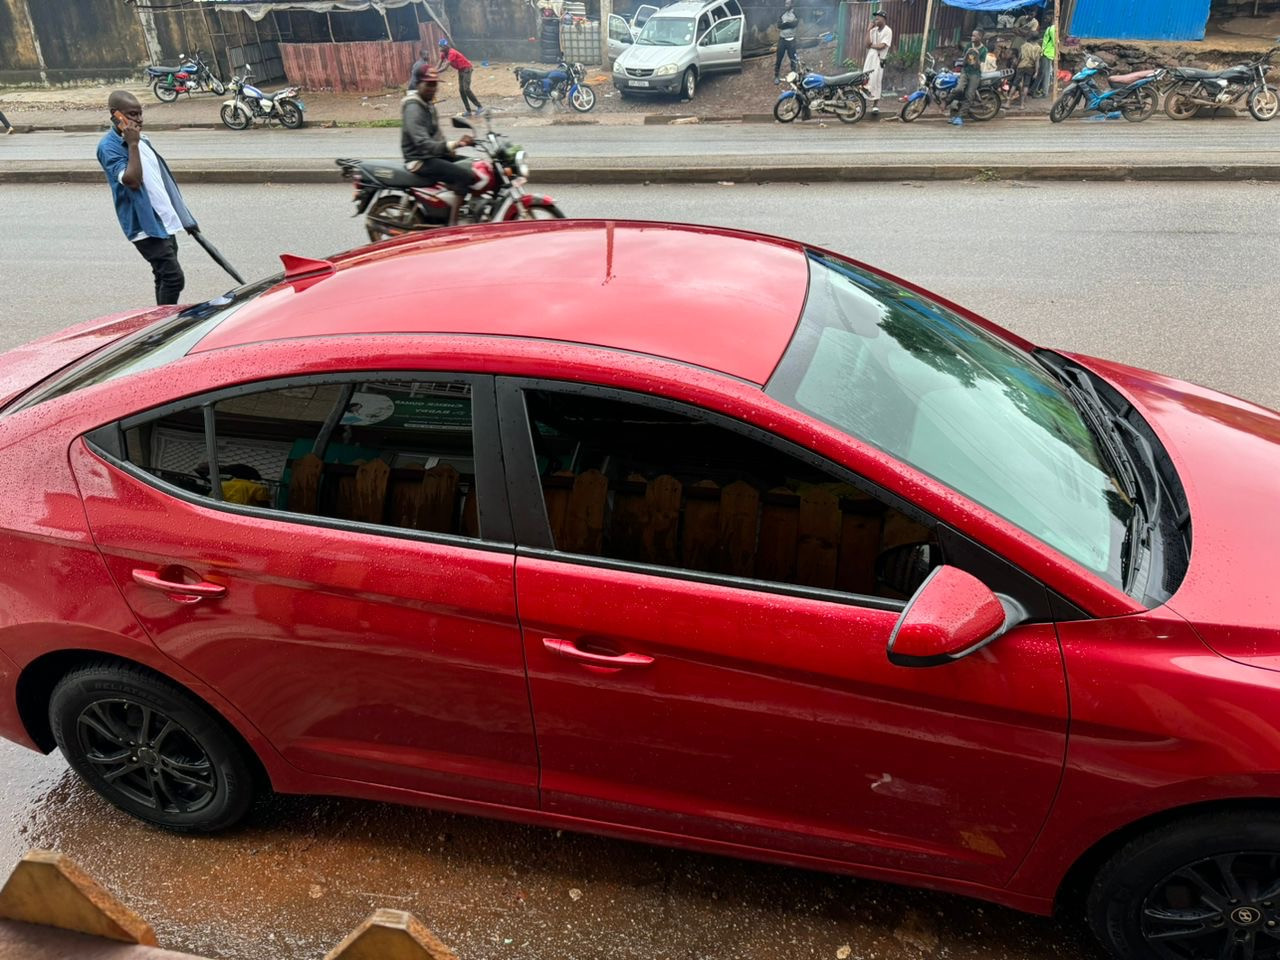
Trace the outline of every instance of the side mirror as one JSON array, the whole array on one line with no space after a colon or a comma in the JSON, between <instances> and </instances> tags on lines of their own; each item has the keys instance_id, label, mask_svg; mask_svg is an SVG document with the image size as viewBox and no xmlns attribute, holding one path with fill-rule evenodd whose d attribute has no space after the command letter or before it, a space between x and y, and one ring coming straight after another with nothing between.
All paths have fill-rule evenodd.
<instances>
[{"instance_id":1,"label":"side mirror","mask_svg":"<svg viewBox=\"0 0 1280 960\"><path fill-rule=\"evenodd\" d=\"M999 597L978 579L955 567L943 565L933 570L912 597L896 623L888 641L887 656L894 665L906 667L925 667L941 665L960 659L984 647L1027 618L1026 612L1014 601L1007 597Z\"/></svg>"},{"instance_id":2,"label":"side mirror","mask_svg":"<svg viewBox=\"0 0 1280 960\"><path fill-rule=\"evenodd\" d=\"M470 123L463 119L458 117L454 117L451 122L453 127L458 128L462 128L470 130L474 129Z\"/></svg>"}]
</instances>

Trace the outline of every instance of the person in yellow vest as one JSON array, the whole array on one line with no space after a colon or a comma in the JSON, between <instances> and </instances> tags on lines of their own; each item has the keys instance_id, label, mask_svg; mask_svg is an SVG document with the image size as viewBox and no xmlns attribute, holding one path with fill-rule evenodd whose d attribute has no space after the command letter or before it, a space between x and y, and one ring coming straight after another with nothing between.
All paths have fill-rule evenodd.
<instances>
[{"instance_id":1,"label":"person in yellow vest","mask_svg":"<svg viewBox=\"0 0 1280 960\"><path fill-rule=\"evenodd\" d=\"M1040 73L1034 96L1041 98L1049 96L1051 90L1057 52L1057 34L1056 27L1051 24L1045 30L1041 44L1041 52Z\"/></svg>"}]
</instances>

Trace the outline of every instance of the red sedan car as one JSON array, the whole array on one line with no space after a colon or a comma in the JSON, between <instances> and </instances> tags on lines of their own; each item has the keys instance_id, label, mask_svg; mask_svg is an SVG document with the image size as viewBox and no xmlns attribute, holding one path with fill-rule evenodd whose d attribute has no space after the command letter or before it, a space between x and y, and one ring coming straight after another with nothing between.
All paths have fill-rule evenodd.
<instances>
[{"instance_id":1,"label":"red sedan car","mask_svg":"<svg viewBox=\"0 0 1280 960\"><path fill-rule=\"evenodd\" d=\"M85 781L126 812L172 830L213 831L237 822L259 790L347 795L438 807L928 886L1045 914L1078 895L1104 944L1122 957L1275 957L1280 946L1280 592L1275 583L1280 417L1264 408L1152 373L1039 347L913 285L800 243L724 230L659 224L570 221L435 233L316 261L287 258L285 274L185 310L162 308L85 324L0 357L0 545L0 734L36 750L60 749Z\"/></svg>"}]
</instances>

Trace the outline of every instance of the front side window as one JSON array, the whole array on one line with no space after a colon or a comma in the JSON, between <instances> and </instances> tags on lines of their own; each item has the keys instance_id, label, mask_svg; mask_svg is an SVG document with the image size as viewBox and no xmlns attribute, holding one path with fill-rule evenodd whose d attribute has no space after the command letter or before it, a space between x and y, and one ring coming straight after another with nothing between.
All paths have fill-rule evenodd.
<instances>
[{"instance_id":1,"label":"front side window","mask_svg":"<svg viewBox=\"0 0 1280 960\"><path fill-rule=\"evenodd\" d=\"M1125 533L1134 507L1109 469L1095 438L1064 386L1032 357L927 298L841 260L811 252L809 296L797 332L765 389L770 395L900 459L986 507L1122 588Z\"/></svg>"},{"instance_id":2,"label":"front side window","mask_svg":"<svg viewBox=\"0 0 1280 960\"><path fill-rule=\"evenodd\" d=\"M606 398L533 390L525 393L545 509L555 548L566 553L900 600L912 589L885 567L908 546L932 543L932 531L849 482L758 440L711 422L655 406Z\"/></svg>"},{"instance_id":3,"label":"front side window","mask_svg":"<svg viewBox=\"0 0 1280 960\"><path fill-rule=\"evenodd\" d=\"M370 380L365 382L300 384L225 397L210 404L212 423L204 406L191 407L134 425L125 432L125 456L131 463L161 480L211 500L251 506L282 512L469 537L479 537L472 427L470 383L446 380Z\"/></svg>"},{"instance_id":4,"label":"front side window","mask_svg":"<svg viewBox=\"0 0 1280 960\"><path fill-rule=\"evenodd\" d=\"M742 21L735 19L718 24L713 30L710 41L712 45L735 43L740 40Z\"/></svg>"}]
</instances>

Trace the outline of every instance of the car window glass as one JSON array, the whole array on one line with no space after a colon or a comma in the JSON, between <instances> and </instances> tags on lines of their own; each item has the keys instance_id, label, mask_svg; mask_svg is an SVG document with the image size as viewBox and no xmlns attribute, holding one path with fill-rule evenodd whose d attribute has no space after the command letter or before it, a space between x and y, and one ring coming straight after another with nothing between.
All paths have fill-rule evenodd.
<instances>
[{"instance_id":1,"label":"car window glass","mask_svg":"<svg viewBox=\"0 0 1280 960\"><path fill-rule=\"evenodd\" d=\"M728 0L726 6L731 16L742 16L742 9L737 0Z\"/></svg>"},{"instance_id":2,"label":"car window glass","mask_svg":"<svg viewBox=\"0 0 1280 960\"><path fill-rule=\"evenodd\" d=\"M736 42L740 39L740 34L742 21L734 19L717 25L713 33L712 44L726 44Z\"/></svg>"},{"instance_id":3,"label":"car window glass","mask_svg":"<svg viewBox=\"0 0 1280 960\"><path fill-rule=\"evenodd\" d=\"M623 19L615 15L610 17L609 22L609 34L611 39L626 41L631 39L631 33Z\"/></svg>"},{"instance_id":4,"label":"car window glass","mask_svg":"<svg viewBox=\"0 0 1280 960\"><path fill-rule=\"evenodd\" d=\"M698 21L698 35L702 36L709 27L711 22L708 14L703 14Z\"/></svg>"},{"instance_id":5,"label":"car window glass","mask_svg":"<svg viewBox=\"0 0 1280 960\"><path fill-rule=\"evenodd\" d=\"M131 462L159 478L210 499L292 513L472 537L479 536L474 470L470 385L463 381L383 381L357 383L296 385L227 397L213 404L218 490L214 490L202 407L188 409L149 421L126 431L126 455Z\"/></svg>"},{"instance_id":6,"label":"car window glass","mask_svg":"<svg viewBox=\"0 0 1280 960\"><path fill-rule=\"evenodd\" d=\"M902 600L928 571L903 581L896 567L913 562L906 546L933 542L930 530L853 485L772 447L712 423L648 405L546 391L527 391L526 396L545 509L556 549L570 553Z\"/></svg>"}]
</instances>

